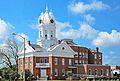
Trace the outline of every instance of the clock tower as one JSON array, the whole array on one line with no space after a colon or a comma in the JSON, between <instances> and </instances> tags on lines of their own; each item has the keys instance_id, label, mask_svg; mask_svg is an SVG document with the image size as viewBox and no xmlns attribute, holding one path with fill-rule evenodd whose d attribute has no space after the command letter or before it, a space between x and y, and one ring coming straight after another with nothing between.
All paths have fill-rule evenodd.
<instances>
[{"instance_id":1,"label":"clock tower","mask_svg":"<svg viewBox=\"0 0 120 81\"><path fill-rule=\"evenodd\" d=\"M39 36L38 37L37 44L44 48L48 48L56 44L57 44L56 31L55 20L51 12L48 11L48 7L46 7L46 9L45 13L41 13L41 14L38 19L38 25L39 35L38 33Z\"/></svg>"}]
</instances>

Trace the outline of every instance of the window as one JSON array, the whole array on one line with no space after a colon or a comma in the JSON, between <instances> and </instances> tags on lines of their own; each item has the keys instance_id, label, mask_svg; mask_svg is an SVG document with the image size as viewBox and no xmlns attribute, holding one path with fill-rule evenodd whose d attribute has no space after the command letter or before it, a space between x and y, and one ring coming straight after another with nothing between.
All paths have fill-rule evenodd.
<instances>
[{"instance_id":1,"label":"window","mask_svg":"<svg viewBox=\"0 0 120 81\"><path fill-rule=\"evenodd\" d=\"M40 58L40 63L43 63L43 58Z\"/></svg>"},{"instance_id":2,"label":"window","mask_svg":"<svg viewBox=\"0 0 120 81\"><path fill-rule=\"evenodd\" d=\"M97 55L95 54L94 53L94 58L97 59Z\"/></svg>"},{"instance_id":3,"label":"window","mask_svg":"<svg viewBox=\"0 0 120 81\"><path fill-rule=\"evenodd\" d=\"M62 65L65 65L65 60L66 59L62 58Z\"/></svg>"},{"instance_id":4,"label":"window","mask_svg":"<svg viewBox=\"0 0 120 81\"><path fill-rule=\"evenodd\" d=\"M78 63L78 60L75 60L75 63Z\"/></svg>"},{"instance_id":5,"label":"window","mask_svg":"<svg viewBox=\"0 0 120 81\"><path fill-rule=\"evenodd\" d=\"M62 47L62 51L63 50L66 48Z\"/></svg>"},{"instance_id":6,"label":"window","mask_svg":"<svg viewBox=\"0 0 120 81\"><path fill-rule=\"evenodd\" d=\"M55 68L55 70L54 75L57 76L58 76L58 69Z\"/></svg>"},{"instance_id":7,"label":"window","mask_svg":"<svg viewBox=\"0 0 120 81\"><path fill-rule=\"evenodd\" d=\"M58 58L54 58L54 64L57 65L58 65Z\"/></svg>"},{"instance_id":8,"label":"window","mask_svg":"<svg viewBox=\"0 0 120 81\"><path fill-rule=\"evenodd\" d=\"M47 35L45 35L45 39L47 39Z\"/></svg>"},{"instance_id":9,"label":"window","mask_svg":"<svg viewBox=\"0 0 120 81\"><path fill-rule=\"evenodd\" d=\"M98 75L98 70L95 70L95 75Z\"/></svg>"},{"instance_id":10,"label":"window","mask_svg":"<svg viewBox=\"0 0 120 81\"><path fill-rule=\"evenodd\" d=\"M88 75L92 75L92 70L90 69L88 73L90 74Z\"/></svg>"},{"instance_id":11,"label":"window","mask_svg":"<svg viewBox=\"0 0 120 81\"><path fill-rule=\"evenodd\" d=\"M44 63L47 63L47 58L44 58Z\"/></svg>"},{"instance_id":12,"label":"window","mask_svg":"<svg viewBox=\"0 0 120 81\"><path fill-rule=\"evenodd\" d=\"M69 65L72 65L72 59L69 59Z\"/></svg>"},{"instance_id":13,"label":"window","mask_svg":"<svg viewBox=\"0 0 120 81\"><path fill-rule=\"evenodd\" d=\"M82 55L83 59L85 56L84 52Z\"/></svg>"},{"instance_id":14,"label":"window","mask_svg":"<svg viewBox=\"0 0 120 81\"><path fill-rule=\"evenodd\" d=\"M85 64L85 61L83 59L83 64Z\"/></svg>"},{"instance_id":15,"label":"window","mask_svg":"<svg viewBox=\"0 0 120 81\"><path fill-rule=\"evenodd\" d=\"M42 32L40 30L39 34L41 38L42 36Z\"/></svg>"},{"instance_id":16,"label":"window","mask_svg":"<svg viewBox=\"0 0 120 81\"><path fill-rule=\"evenodd\" d=\"M76 57L78 57L78 54L73 55Z\"/></svg>"},{"instance_id":17,"label":"window","mask_svg":"<svg viewBox=\"0 0 120 81\"><path fill-rule=\"evenodd\" d=\"M42 20L39 20L40 25L42 22Z\"/></svg>"},{"instance_id":18,"label":"window","mask_svg":"<svg viewBox=\"0 0 120 81\"><path fill-rule=\"evenodd\" d=\"M86 52L86 58L88 58L88 54Z\"/></svg>"},{"instance_id":19,"label":"window","mask_svg":"<svg viewBox=\"0 0 120 81\"><path fill-rule=\"evenodd\" d=\"M101 69L100 75L103 75L103 69Z\"/></svg>"},{"instance_id":20,"label":"window","mask_svg":"<svg viewBox=\"0 0 120 81\"><path fill-rule=\"evenodd\" d=\"M62 76L65 76L65 69L62 69Z\"/></svg>"},{"instance_id":21,"label":"window","mask_svg":"<svg viewBox=\"0 0 120 81\"><path fill-rule=\"evenodd\" d=\"M81 60L79 60L80 65L81 64Z\"/></svg>"},{"instance_id":22,"label":"window","mask_svg":"<svg viewBox=\"0 0 120 81\"><path fill-rule=\"evenodd\" d=\"M81 52L79 52L79 56L81 59L82 55Z\"/></svg>"},{"instance_id":23,"label":"window","mask_svg":"<svg viewBox=\"0 0 120 81\"><path fill-rule=\"evenodd\" d=\"M54 20L52 19L49 21L52 23L54 23Z\"/></svg>"},{"instance_id":24,"label":"window","mask_svg":"<svg viewBox=\"0 0 120 81\"><path fill-rule=\"evenodd\" d=\"M107 69L106 72L106 76L109 76L109 69Z\"/></svg>"},{"instance_id":25,"label":"window","mask_svg":"<svg viewBox=\"0 0 120 81\"><path fill-rule=\"evenodd\" d=\"M51 35L51 41L53 39L53 35Z\"/></svg>"}]
</instances>

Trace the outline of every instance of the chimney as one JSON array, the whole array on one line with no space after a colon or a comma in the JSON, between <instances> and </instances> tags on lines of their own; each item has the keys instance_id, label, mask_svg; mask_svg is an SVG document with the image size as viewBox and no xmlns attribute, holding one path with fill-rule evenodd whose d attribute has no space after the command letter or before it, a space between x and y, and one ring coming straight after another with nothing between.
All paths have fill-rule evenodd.
<instances>
[{"instance_id":1,"label":"chimney","mask_svg":"<svg viewBox=\"0 0 120 81\"><path fill-rule=\"evenodd\" d=\"M99 52L99 48L97 46L96 48L96 52Z\"/></svg>"},{"instance_id":2,"label":"chimney","mask_svg":"<svg viewBox=\"0 0 120 81\"><path fill-rule=\"evenodd\" d=\"M61 40L58 40L58 44L62 43L61 42Z\"/></svg>"},{"instance_id":3,"label":"chimney","mask_svg":"<svg viewBox=\"0 0 120 81\"><path fill-rule=\"evenodd\" d=\"M30 41L26 42L29 44L27 45L30 45Z\"/></svg>"}]
</instances>

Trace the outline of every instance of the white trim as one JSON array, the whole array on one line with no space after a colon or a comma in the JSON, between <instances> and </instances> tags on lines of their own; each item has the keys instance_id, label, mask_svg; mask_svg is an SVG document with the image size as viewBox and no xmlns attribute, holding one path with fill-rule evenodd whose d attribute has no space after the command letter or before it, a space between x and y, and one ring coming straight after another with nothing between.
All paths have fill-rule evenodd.
<instances>
[{"instance_id":1,"label":"white trim","mask_svg":"<svg viewBox=\"0 0 120 81\"><path fill-rule=\"evenodd\" d=\"M69 52L28 52L30 53L25 53L25 58L26 57L36 56L37 57L47 57L52 56L61 57L74 58L74 54L73 54ZM18 54L19 58L23 58L24 56L23 54Z\"/></svg>"}]
</instances>

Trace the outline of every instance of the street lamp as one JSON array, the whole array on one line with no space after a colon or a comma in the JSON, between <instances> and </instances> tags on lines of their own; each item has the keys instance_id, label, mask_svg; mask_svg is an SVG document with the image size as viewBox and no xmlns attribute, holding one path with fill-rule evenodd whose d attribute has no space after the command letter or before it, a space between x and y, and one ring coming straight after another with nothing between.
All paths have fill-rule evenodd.
<instances>
[{"instance_id":1,"label":"street lamp","mask_svg":"<svg viewBox=\"0 0 120 81\"><path fill-rule=\"evenodd\" d=\"M20 37L24 40L24 59L23 57L24 65L23 69L24 71L24 81L25 81L25 37L22 36L18 34L14 33L12 33L12 35L16 35Z\"/></svg>"}]
</instances>

